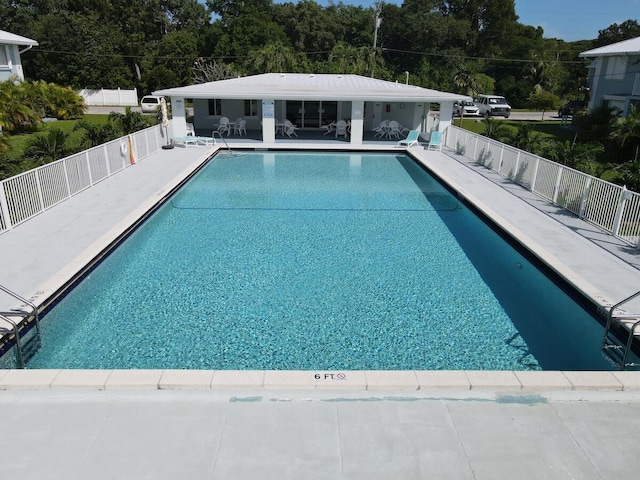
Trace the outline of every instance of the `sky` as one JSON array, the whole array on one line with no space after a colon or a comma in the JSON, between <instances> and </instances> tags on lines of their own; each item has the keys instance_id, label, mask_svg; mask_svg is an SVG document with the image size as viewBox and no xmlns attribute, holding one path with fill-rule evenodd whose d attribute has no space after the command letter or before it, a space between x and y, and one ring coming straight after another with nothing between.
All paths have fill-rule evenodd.
<instances>
[{"instance_id":1,"label":"sky","mask_svg":"<svg viewBox=\"0 0 640 480\"><path fill-rule=\"evenodd\" d=\"M629 19L633 19L640 23L640 0L515 0L516 13L519 17L519 22L526 25L541 26L544 30L544 38L558 38L566 41L589 40L597 38L599 30L603 30L614 23L619 24ZM343 4L359 5L367 7L375 5L375 0L342 0ZM329 0L314 0L320 5L325 6L329 4ZM402 4L402 0L385 0L386 3ZM281 2L290 0L276 0ZM340 0L334 1L338 4Z\"/></svg>"}]
</instances>

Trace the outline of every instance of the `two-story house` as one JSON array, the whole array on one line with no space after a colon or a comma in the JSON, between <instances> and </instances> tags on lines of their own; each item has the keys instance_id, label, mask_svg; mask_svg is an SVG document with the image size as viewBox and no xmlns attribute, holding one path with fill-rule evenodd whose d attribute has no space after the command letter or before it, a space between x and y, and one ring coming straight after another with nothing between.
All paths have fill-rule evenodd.
<instances>
[{"instance_id":1,"label":"two-story house","mask_svg":"<svg viewBox=\"0 0 640 480\"><path fill-rule=\"evenodd\" d=\"M589 76L590 96L589 109L605 106L619 108L623 117L629 113L631 104L640 108L640 37L626 40L580 53L580 57L593 60L589 66Z\"/></svg>"},{"instance_id":2,"label":"two-story house","mask_svg":"<svg viewBox=\"0 0 640 480\"><path fill-rule=\"evenodd\" d=\"M34 46L38 45L37 41L24 37L1 30L0 31L0 81L5 81L16 76L23 81L24 77L20 55L27 50Z\"/></svg>"}]
</instances>

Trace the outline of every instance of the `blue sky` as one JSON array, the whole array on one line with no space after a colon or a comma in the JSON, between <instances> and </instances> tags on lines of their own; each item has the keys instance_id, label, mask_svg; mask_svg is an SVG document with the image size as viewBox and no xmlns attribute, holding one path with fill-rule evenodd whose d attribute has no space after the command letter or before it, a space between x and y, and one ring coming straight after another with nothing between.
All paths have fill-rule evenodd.
<instances>
[{"instance_id":1,"label":"blue sky","mask_svg":"<svg viewBox=\"0 0 640 480\"><path fill-rule=\"evenodd\" d=\"M554 37L569 41L592 39L597 38L599 30L604 29L614 23L621 23L629 19L637 20L640 24L640 0L515 0L516 12L519 17L519 21L524 24L543 27L546 38ZM344 4L371 6L375 4L375 0L342 0ZM329 0L314 0L319 4L325 6L329 4ZM402 0L385 0L386 3L402 4ZM293 0L274 0L280 2Z\"/></svg>"}]
</instances>

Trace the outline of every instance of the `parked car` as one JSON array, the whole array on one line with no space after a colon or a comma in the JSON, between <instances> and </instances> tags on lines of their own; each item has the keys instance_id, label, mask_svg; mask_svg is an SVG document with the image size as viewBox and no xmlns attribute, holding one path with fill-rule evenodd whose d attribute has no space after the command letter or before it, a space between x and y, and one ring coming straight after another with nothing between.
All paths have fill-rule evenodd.
<instances>
[{"instance_id":1,"label":"parked car","mask_svg":"<svg viewBox=\"0 0 640 480\"><path fill-rule=\"evenodd\" d=\"M511 108L504 96L494 95L479 95L476 104L479 109L479 115L488 117L493 116L502 116L509 119Z\"/></svg>"},{"instance_id":2,"label":"parked car","mask_svg":"<svg viewBox=\"0 0 640 480\"><path fill-rule=\"evenodd\" d=\"M571 100L558 110L558 117L568 116L572 116L576 113L586 109L588 104L586 101L580 100Z\"/></svg>"},{"instance_id":3,"label":"parked car","mask_svg":"<svg viewBox=\"0 0 640 480\"><path fill-rule=\"evenodd\" d=\"M140 104L142 114L143 113L153 113L157 111L160 107L160 102L162 97L160 96L147 95L147 96L142 97Z\"/></svg>"},{"instance_id":4,"label":"parked car","mask_svg":"<svg viewBox=\"0 0 640 480\"><path fill-rule=\"evenodd\" d=\"M459 102L455 102L453 106L453 116L460 116L464 113L464 116L476 116L479 114L479 110L475 103L471 101L461 101Z\"/></svg>"}]
</instances>

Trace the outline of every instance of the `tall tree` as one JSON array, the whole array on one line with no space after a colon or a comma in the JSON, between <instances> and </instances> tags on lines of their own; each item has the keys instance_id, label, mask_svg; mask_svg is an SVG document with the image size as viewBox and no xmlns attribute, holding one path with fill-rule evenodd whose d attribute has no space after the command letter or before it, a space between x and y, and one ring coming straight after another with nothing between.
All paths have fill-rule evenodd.
<instances>
[{"instance_id":1,"label":"tall tree","mask_svg":"<svg viewBox=\"0 0 640 480\"><path fill-rule=\"evenodd\" d=\"M635 20L630 19L620 24L615 23L604 29L599 31L598 37L594 42L594 47L604 46L640 36L640 24Z\"/></svg>"}]
</instances>

